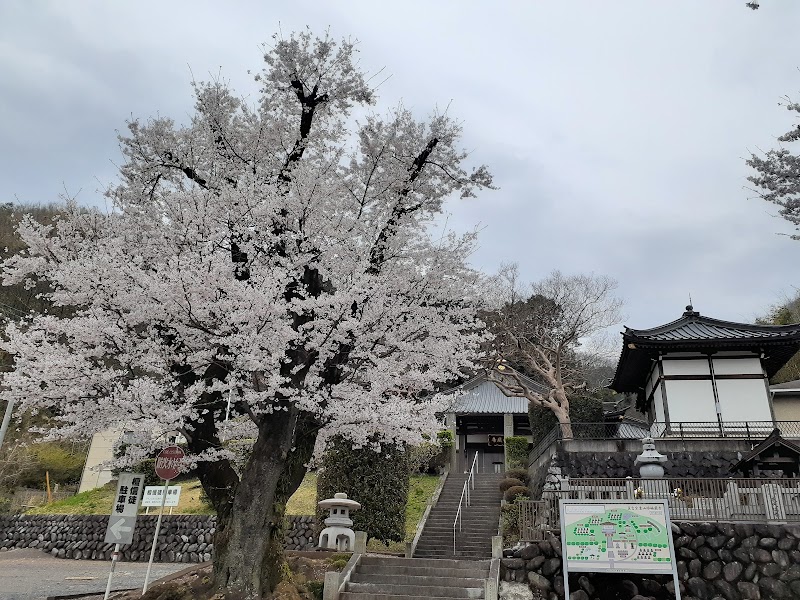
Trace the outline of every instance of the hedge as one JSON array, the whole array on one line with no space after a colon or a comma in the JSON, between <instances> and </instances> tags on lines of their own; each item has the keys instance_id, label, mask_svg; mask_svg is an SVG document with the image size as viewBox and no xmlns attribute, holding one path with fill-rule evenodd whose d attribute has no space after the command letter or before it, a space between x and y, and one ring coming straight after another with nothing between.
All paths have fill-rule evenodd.
<instances>
[{"instance_id":1,"label":"hedge","mask_svg":"<svg viewBox=\"0 0 800 600\"><path fill-rule=\"evenodd\" d=\"M393 541L402 541L405 537L405 511L409 490L409 475L408 462L404 449L393 445L383 445L379 453L369 448L353 448L350 441L337 436L329 442L322 459L322 466L317 479L317 500L332 498L335 493L344 492L349 498L361 503L362 508L351 513L354 530L367 532L368 536L386 543ZM317 515L321 528L328 513L318 508Z\"/></svg>"},{"instance_id":2,"label":"hedge","mask_svg":"<svg viewBox=\"0 0 800 600\"><path fill-rule=\"evenodd\" d=\"M573 423L599 423L603 421L603 402L595 398L583 396L577 396L570 399L570 418ZM554 414L547 408L531 404L529 410L529 415L534 447L541 441L558 425L558 421ZM577 428L574 432L575 437L582 437L581 428Z\"/></svg>"},{"instance_id":3,"label":"hedge","mask_svg":"<svg viewBox=\"0 0 800 600\"><path fill-rule=\"evenodd\" d=\"M505 438L505 444L507 465L509 469L526 468L528 461L528 441L527 437L521 436L511 436Z\"/></svg>"}]
</instances>

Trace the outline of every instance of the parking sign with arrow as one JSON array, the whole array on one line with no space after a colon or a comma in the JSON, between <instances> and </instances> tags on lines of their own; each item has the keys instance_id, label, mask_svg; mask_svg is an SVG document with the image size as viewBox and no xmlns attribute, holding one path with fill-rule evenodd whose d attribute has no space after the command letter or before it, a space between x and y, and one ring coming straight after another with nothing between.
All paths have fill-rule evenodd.
<instances>
[{"instance_id":1,"label":"parking sign with arrow","mask_svg":"<svg viewBox=\"0 0 800 600\"><path fill-rule=\"evenodd\" d=\"M120 473L117 491L108 524L105 537L105 543L128 544L132 543L138 509L144 487L144 475L135 473Z\"/></svg>"}]
</instances>

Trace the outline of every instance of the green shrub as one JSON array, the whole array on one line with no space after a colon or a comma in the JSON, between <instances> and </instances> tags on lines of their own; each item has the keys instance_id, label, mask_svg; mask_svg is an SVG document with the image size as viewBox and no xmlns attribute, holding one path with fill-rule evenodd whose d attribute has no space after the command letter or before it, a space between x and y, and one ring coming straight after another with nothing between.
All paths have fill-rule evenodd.
<instances>
[{"instance_id":1,"label":"green shrub","mask_svg":"<svg viewBox=\"0 0 800 600\"><path fill-rule=\"evenodd\" d=\"M305 586L307 590L312 596L316 600L322 600L323 596L324 585L324 581L313 580L307 582Z\"/></svg>"},{"instance_id":2,"label":"green shrub","mask_svg":"<svg viewBox=\"0 0 800 600\"><path fill-rule=\"evenodd\" d=\"M527 467L528 461L528 439L523 436L512 436L505 438L505 447L507 464L509 468L523 468Z\"/></svg>"},{"instance_id":3,"label":"green shrub","mask_svg":"<svg viewBox=\"0 0 800 600\"><path fill-rule=\"evenodd\" d=\"M453 431L449 430L442 430L438 431L437 436L437 440L440 446L444 449L451 449L454 445L454 440Z\"/></svg>"},{"instance_id":4,"label":"green shrub","mask_svg":"<svg viewBox=\"0 0 800 600\"><path fill-rule=\"evenodd\" d=\"M512 487L525 487L524 481L514 478L506 478L501 481L499 485L500 491L504 492L508 489Z\"/></svg>"},{"instance_id":5,"label":"green shrub","mask_svg":"<svg viewBox=\"0 0 800 600\"><path fill-rule=\"evenodd\" d=\"M527 498L531 498L531 494L529 488L522 486L514 486L507 489L504 494L504 498L507 502L511 502L515 500L518 496L523 496Z\"/></svg>"},{"instance_id":6,"label":"green shrub","mask_svg":"<svg viewBox=\"0 0 800 600\"><path fill-rule=\"evenodd\" d=\"M601 423L603 419L603 406L601 400L587 396L577 396L570 399L570 420L574 423ZM531 403L529 410L529 417L533 438L533 446L537 445L558 425L558 421L552 411L544 407L538 406ZM593 433L585 428L576 427L573 432L576 438L587 437L593 437Z\"/></svg>"},{"instance_id":7,"label":"green shrub","mask_svg":"<svg viewBox=\"0 0 800 600\"><path fill-rule=\"evenodd\" d=\"M22 462L26 465L20 474L17 485L42 489L46 488L46 474L49 473L50 484L70 485L79 483L85 462L85 453L73 453L70 443L49 442L32 444L24 450L25 456Z\"/></svg>"},{"instance_id":8,"label":"green shrub","mask_svg":"<svg viewBox=\"0 0 800 600\"><path fill-rule=\"evenodd\" d=\"M505 473L506 478L519 480L523 482L523 485L528 485L530 481L530 476L527 470L523 469L516 468L514 469L508 469Z\"/></svg>"},{"instance_id":9,"label":"green shrub","mask_svg":"<svg viewBox=\"0 0 800 600\"><path fill-rule=\"evenodd\" d=\"M361 503L362 508L350 514L354 522L353 529L367 532L368 537L385 542L394 541L399 542L405 538L405 509L409 493L409 473L407 457L403 448L388 444L382 445L381 452L376 452L370 448L353 449L351 441L337 437L329 441L322 460L322 466L317 479L317 496L319 500L333 497L335 493L344 492L352 499ZM327 512L317 508L317 515L319 524L327 517Z\"/></svg>"},{"instance_id":10,"label":"green shrub","mask_svg":"<svg viewBox=\"0 0 800 600\"><path fill-rule=\"evenodd\" d=\"M348 559L342 558L328 561L328 569L335 571L342 571L346 566L348 562Z\"/></svg>"},{"instance_id":11,"label":"green shrub","mask_svg":"<svg viewBox=\"0 0 800 600\"><path fill-rule=\"evenodd\" d=\"M514 502L509 502L504 505L501 510L501 533L504 539L504 546L512 544L518 541L520 534L519 527L520 507L518 503Z\"/></svg>"}]
</instances>

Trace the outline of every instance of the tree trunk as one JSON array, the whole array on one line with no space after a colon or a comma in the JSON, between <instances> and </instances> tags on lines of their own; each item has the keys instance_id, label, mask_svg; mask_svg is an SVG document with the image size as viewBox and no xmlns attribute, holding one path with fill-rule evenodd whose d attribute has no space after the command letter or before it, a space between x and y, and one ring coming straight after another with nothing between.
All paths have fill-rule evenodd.
<instances>
[{"instance_id":1,"label":"tree trunk","mask_svg":"<svg viewBox=\"0 0 800 600\"><path fill-rule=\"evenodd\" d=\"M227 515L218 515L215 538L213 570L214 585L219 592L240 594L249 599L258 599L274 590L280 580L280 569L283 562L284 523L286 503L299 486L306 471L306 465L313 451L316 434L312 419L290 408L265 416L251 455L242 473L230 510Z\"/></svg>"},{"instance_id":2,"label":"tree trunk","mask_svg":"<svg viewBox=\"0 0 800 600\"><path fill-rule=\"evenodd\" d=\"M562 439L573 439L573 433L571 421L568 409L566 409L562 406L556 406L550 408L558 420L561 431Z\"/></svg>"}]
</instances>

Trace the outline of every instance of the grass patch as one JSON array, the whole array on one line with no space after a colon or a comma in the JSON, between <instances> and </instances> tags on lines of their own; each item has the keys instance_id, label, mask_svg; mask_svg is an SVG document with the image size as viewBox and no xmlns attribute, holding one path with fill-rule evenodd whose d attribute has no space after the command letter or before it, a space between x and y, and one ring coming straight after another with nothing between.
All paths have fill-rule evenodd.
<instances>
[{"instance_id":1,"label":"grass patch","mask_svg":"<svg viewBox=\"0 0 800 600\"><path fill-rule=\"evenodd\" d=\"M305 475L303 482L300 486L289 500L286 509L286 514L291 515L314 515L317 507L317 477L316 473L310 472Z\"/></svg>"},{"instance_id":2,"label":"grass patch","mask_svg":"<svg viewBox=\"0 0 800 600\"><path fill-rule=\"evenodd\" d=\"M415 475L410 478L409 494L405 512L406 519L405 524L406 533L404 541L385 544L378 540L372 539L368 540L367 549L372 552L405 553L405 543L413 541L417 526L426 509L428 501L432 496L439 482L439 476L433 475Z\"/></svg>"},{"instance_id":3,"label":"grass patch","mask_svg":"<svg viewBox=\"0 0 800 600\"><path fill-rule=\"evenodd\" d=\"M81 493L71 497L28 510L26 514L72 514L77 515L110 514L116 490L116 481L99 488ZM438 483L440 477L428 475L411 476L408 501L405 510L406 524L406 541L412 541L417 526ZM315 515L317 501L316 488L317 478L316 473L307 473L302 483L287 504L287 515ZM213 509L201 500L202 490L199 480L189 479L176 483L182 487L179 505L173 509L173 514L214 514ZM404 552L404 543L400 542L386 546L375 540L370 540L368 549L377 551ZM155 507L150 510L151 514L157 513L159 508ZM144 514L144 509L140 509L140 514Z\"/></svg>"},{"instance_id":4,"label":"grass patch","mask_svg":"<svg viewBox=\"0 0 800 600\"><path fill-rule=\"evenodd\" d=\"M408 500L406 506L406 541L412 541L418 524L427 506L428 501L433 495L439 481L439 476L435 475L420 475L411 477Z\"/></svg>"},{"instance_id":5,"label":"grass patch","mask_svg":"<svg viewBox=\"0 0 800 600\"><path fill-rule=\"evenodd\" d=\"M100 488L83 492L74 496L28 510L25 514L62 514L83 515L110 514L117 486L116 482L112 482ZM202 489L199 480L195 479L181 481L176 484L181 486L181 496L178 506L173 508L173 514L215 514L212 508L201 500ZM150 507L150 514L157 514L160 507ZM139 514L145 514L145 509L140 507ZM169 513L169 509L165 507L165 514Z\"/></svg>"},{"instance_id":6,"label":"grass patch","mask_svg":"<svg viewBox=\"0 0 800 600\"><path fill-rule=\"evenodd\" d=\"M25 514L70 514L79 515L110 514L112 505L116 490L116 481L102 487L91 490L57 501L27 510Z\"/></svg>"}]
</instances>

